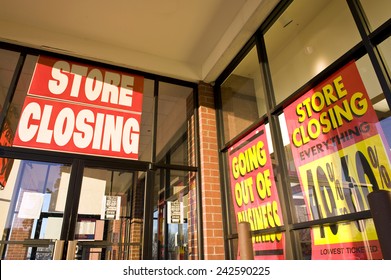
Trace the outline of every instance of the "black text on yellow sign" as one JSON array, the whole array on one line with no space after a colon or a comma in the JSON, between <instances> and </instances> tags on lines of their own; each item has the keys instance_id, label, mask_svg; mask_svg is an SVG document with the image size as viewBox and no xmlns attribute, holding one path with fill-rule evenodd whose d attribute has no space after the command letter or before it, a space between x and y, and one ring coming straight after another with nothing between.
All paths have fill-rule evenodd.
<instances>
[{"instance_id":1,"label":"black text on yellow sign","mask_svg":"<svg viewBox=\"0 0 391 280\"><path fill-rule=\"evenodd\" d=\"M310 214L313 219L324 218L367 210L370 209L367 200L367 196L370 192L380 189L391 190L390 166L386 152L383 147L382 141L379 134L368 139L305 165L299 168L303 186L308 201ZM341 242L340 238L344 238L343 235L339 235L339 224L320 227L317 237L332 243L332 241ZM353 228L350 228L351 233L347 236L353 236L354 241L362 241L362 232L366 230L366 221L353 223Z\"/></svg>"},{"instance_id":2,"label":"black text on yellow sign","mask_svg":"<svg viewBox=\"0 0 391 280\"><path fill-rule=\"evenodd\" d=\"M357 117L365 115L368 110L368 100L366 99L366 95L361 92L356 92L349 96L347 91L343 82L342 76L341 75L337 77L329 84L324 85L321 90L317 91L296 106L296 113L299 123L303 123L308 120L307 124L296 127L293 131L291 140L295 147L300 147L316 139L323 134L326 134L333 130L340 128L347 124ZM342 101L341 105L336 103Z\"/></svg>"},{"instance_id":3,"label":"black text on yellow sign","mask_svg":"<svg viewBox=\"0 0 391 280\"><path fill-rule=\"evenodd\" d=\"M238 155L232 158L231 162L232 170L232 174L235 180L234 192L235 202L237 207L245 209L237 212L238 222L245 221L249 222L252 230L257 230L281 226L281 220L278 211L278 205L277 201L273 199L273 188L270 169L266 168L267 158L263 140L258 142ZM268 242L281 241L282 235L280 232L275 234L269 234L256 237L253 237L253 242L259 243L262 242ZM256 201L262 201L262 203L256 203Z\"/></svg>"}]
</instances>

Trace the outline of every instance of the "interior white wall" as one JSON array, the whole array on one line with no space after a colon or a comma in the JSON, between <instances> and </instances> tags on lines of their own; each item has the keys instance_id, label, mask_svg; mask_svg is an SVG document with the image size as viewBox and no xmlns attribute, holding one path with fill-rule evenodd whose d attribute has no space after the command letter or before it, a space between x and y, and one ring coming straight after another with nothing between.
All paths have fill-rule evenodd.
<instances>
[{"instance_id":1,"label":"interior white wall","mask_svg":"<svg viewBox=\"0 0 391 280\"><path fill-rule=\"evenodd\" d=\"M269 58L273 81L274 91L280 101L284 99L294 92L310 79L319 73L356 44L360 41L359 34L345 2L337 0L333 0L323 9L319 15L315 15L314 19L297 33L292 40L285 42L285 47L280 50L276 55ZM305 52L305 47L311 47L312 53ZM294 21L285 28L294 28ZM346 14L350 17L346 19ZM300 18L300 14L296 17ZM269 40L273 40L272 36ZM343 11L340 10L343 6Z\"/></svg>"}]
</instances>

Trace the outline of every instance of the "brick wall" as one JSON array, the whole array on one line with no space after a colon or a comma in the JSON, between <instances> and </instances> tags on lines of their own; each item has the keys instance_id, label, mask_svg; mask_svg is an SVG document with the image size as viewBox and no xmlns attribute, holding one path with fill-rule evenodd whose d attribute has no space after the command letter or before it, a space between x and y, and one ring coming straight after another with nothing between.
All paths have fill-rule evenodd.
<instances>
[{"instance_id":1,"label":"brick wall","mask_svg":"<svg viewBox=\"0 0 391 280\"><path fill-rule=\"evenodd\" d=\"M188 185L189 183L188 204L188 211L187 215L188 219L188 260L199 260L198 251L198 234L197 225L198 221L197 216L197 206L196 193L197 189L196 184L196 174L189 171L189 180Z\"/></svg>"},{"instance_id":2,"label":"brick wall","mask_svg":"<svg viewBox=\"0 0 391 280\"><path fill-rule=\"evenodd\" d=\"M15 217L12 230L9 239L11 241L18 241L28 239L30 238L34 219L24 219ZM21 245L16 244L12 244L7 247L7 251L5 259L8 260L23 260L27 259L27 253L28 247Z\"/></svg>"},{"instance_id":3,"label":"brick wall","mask_svg":"<svg viewBox=\"0 0 391 280\"><path fill-rule=\"evenodd\" d=\"M129 251L129 259L134 260L141 260L141 249L140 251L141 246L143 229L143 224L144 196L145 188L144 190L145 181L141 179L134 188L133 192L132 203L132 214L130 222L130 238L129 243L140 243L140 246L130 246Z\"/></svg>"},{"instance_id":4,"label":"brick wall","mask_svg":"<svg viewBox=\"0 0 391 280\"><path fill-rule=\"evenodd\" d=\"M132 260L140 260L141 258L141 245L142 239L141 237L143 225L143 219L132 218L131 220L130 229L130 238L129 242L132 243L140 243L140 246L135 245L131 245L129 248L129 259Z\"/></svg>"},{"instance_id":5,"label":"brick wall","mask_svg":"<svg viewBox=\"0 0 391 280\"><path fill-rule=\"evenodd\" d=\"M225 258L222 213L220 185L218 157L218 150L216 124L216 113L214 107L214 95L212 86L204 83L199 83L199 106L198 110L200 126L200 147L201 159L200 166L201 174L202 202L204 246L204 259L209 260L220 260Z\"/></svg>"},{"instance_id":6,"label":"brick wall","mask_svg":"<svg viewBox=\"0 0 391 280\"><path fill-rule=\"evenodd\" d=\"M189 186L187 214L188 220L188 260L199 260L198 251L198 234L197 225L198 221L197 216L197 199L196 192L197 194L196 173L194 172L188 172L187 185ZM194 96L190 95L187 100L187 118L188 130L187 128L188 136L188 166L196 166L196 149L195 145L194 114Z\"/></svg>"}]
</instances>

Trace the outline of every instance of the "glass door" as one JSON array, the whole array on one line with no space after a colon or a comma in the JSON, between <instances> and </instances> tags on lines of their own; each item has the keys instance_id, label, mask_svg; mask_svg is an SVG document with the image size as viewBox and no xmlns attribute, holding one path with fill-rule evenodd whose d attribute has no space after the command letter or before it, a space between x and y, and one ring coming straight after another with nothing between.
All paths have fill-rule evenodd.
<instances>
[{"instance_id":1,"label":"glass door","mask_svg":"<svg viewBox=\"0 0 391 280\"><path fill-rule=\"evenodd\" d=\"M2 162L0 173L1 188L0 193L0 229L3 234L0 243L1 260L49 260L53 259L116 260L141 259L142 237L144 206L145 172L124 170L112 170L101 168L86 168L80 160L75 160L73 165L56 163L0 158ZM59 252L55 249L55 244L63 244L63 250Z\"/></svg>"},{"instance_id":2,"label":"glass door","mask_svg":"<svg viewBox=\"0 0 391 280\"><path fill-rule=\"evenodd\" d=\"M64 164L2 158L0 201L0 229L3 234L1 241L1 259L8 260L44 260L53 259L53 251L56 240L60 240L67 194L68 190L71 167L70 164Z\"/></svg>"},{"instance_id":3,"label":"glass door","mask_svg":"<svg viewBox=\"0 0 391 280\"><path fill-rule=\"evenodd\" d=\"M188 227L187 218L185 215L188 205L188 193L179 193L178 195L170 198L171 200L167 201L167 215L168 249L168 260L188 260Z\"/></svg>"},{"instance_id":4,"label":"glass door","mask_svg":"<svg viewBox=\"0 0 391 280\"><path fill-rule=\"evenodd\" d=\"M195 229L196 216L195 218L195 205L190 205L189 200L189 194L194 191L194 187L195 181L194 172L175 170L165 170L161 169L157 174L159 178L156 180L155 191L159 189L159 195L157 200L157 205L154 216L155 221L154 228L154 248L156 248L154 252L154 259L174 260L186 260L190 259L189 244L189 236L194 243L194 232L189 232L189 221Z\"/></svg>"},{"instance_id":5,"label":"glass door","mask_svg":"<svg viewBox=\"0 0 391 280\"><path fill-rule=\"evenodd\" d=\"M74 238L77 242L76 255L76 259L85 260L118 260L141 259L141 246L144 203L145 173L136 171L111 170L99 168L88 168L84 168L79 202L78 206L77 219Z\"/></svg>"}]
</instances>

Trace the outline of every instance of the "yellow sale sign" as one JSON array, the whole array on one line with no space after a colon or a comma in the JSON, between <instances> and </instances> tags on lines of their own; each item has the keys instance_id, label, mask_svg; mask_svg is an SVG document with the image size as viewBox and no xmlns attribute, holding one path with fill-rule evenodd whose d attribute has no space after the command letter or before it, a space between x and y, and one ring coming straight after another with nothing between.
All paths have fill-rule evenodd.
<instances>
[{"instance_id":1,"label":"yellow sale sign","mask_svg":"<svg viewBox=\"0 0 391 280\"><path fill-rule=\"evenodd\" d=\"M389 148L387 142L383 141L381 128L357 69L354 63L350 63L321 84L301 97L284 110L285 116L287 122L292 151L306 205L309 220L313 220L331 217L369 210L367 195L374 190L391 190L391 172L388 152ZM372 219L351 222L339 223L315 227L311 230L312 242L312 259L355 259L382 258L380 248Z\"/></svg>"}]
</instances>

